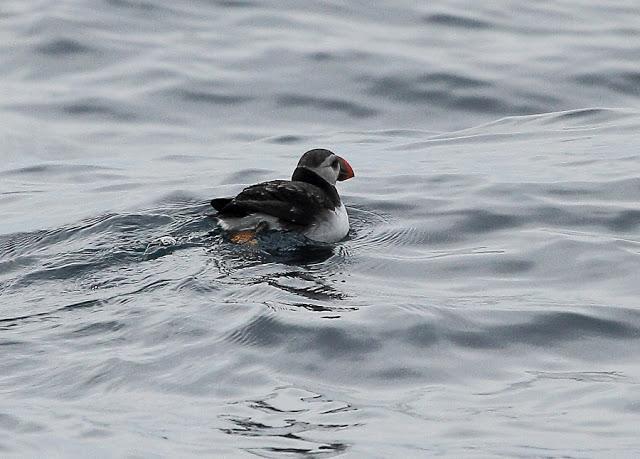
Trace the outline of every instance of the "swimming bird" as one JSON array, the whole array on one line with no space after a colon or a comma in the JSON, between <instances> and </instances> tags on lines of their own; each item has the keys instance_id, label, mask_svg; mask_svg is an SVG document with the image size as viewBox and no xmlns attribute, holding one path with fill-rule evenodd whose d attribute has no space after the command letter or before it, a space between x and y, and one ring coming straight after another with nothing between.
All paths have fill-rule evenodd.
<instances>
[{"instance_id":1,"label":"swimming bird","mask_svg":"<svg viewBox=\"0 0 640 459\"><path fill-rule=\"evenodd\" d=\"M245 188L234 198L215 198L210 203L218 212L215 216L220 227L229 233L233 242L242 243L255 241L254 235L264 230L293 231L299 233L314 241L323 242L335 242L345 238L350 228L348 214L335 186L336 182L354 178L354 171L346 160L326 149L312 149L302 155L292 175L291 180L276 180L259 183Z\"/></svg>"}]
</instances>

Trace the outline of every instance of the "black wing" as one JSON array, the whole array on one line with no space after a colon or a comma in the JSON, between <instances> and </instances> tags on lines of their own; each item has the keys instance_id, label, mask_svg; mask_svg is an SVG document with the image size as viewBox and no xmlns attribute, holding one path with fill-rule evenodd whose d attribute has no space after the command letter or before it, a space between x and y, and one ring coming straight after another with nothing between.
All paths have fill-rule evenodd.
<instances>
[{"instance_id":1,"label":"black wing","mask_svg":"<svg viewBox=\"0 0 640 459\"><path fill-rule=\"evenodd\" d=\"M212 200L212 206L219 211L218 216L225 217L243 217L256 212L271 215L289 223L300 225L309 225L314 219L315 215L326 208L333 209L334 205L323 191L316 186L305 182L277 180L258 184L246 188L233 199L221 198Z\"/></svg>"}]
</instances>

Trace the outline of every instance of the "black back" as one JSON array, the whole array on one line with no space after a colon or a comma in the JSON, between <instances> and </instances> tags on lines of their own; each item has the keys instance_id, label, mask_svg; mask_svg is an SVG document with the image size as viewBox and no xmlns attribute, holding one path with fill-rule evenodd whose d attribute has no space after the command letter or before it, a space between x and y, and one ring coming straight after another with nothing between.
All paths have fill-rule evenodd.
<instances>
[{"instance_id":1,"label":"black back","mask_svg":"<svg viewBox=\"0 0 640 459\"><path fill-rule=\"evenodd\" d=\"M234 198L220 198L212 200L211 205L219 211L218 216L223 217L243 217L257 212L273 216L292 224L304 226L311 224L319 213L325 210L332 210L341 204L336 188L308 169L298 167L294 173L291 181L279 180L260 183L246 188Z\"/></svg>"}]
</instances>

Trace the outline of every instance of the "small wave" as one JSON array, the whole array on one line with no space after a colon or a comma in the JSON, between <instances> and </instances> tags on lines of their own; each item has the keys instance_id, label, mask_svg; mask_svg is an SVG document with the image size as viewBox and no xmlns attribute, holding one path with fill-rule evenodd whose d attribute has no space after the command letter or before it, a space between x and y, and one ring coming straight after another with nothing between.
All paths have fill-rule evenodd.
<instances>
[{"instance_id":1,"label":"small wave","mask_svg":"<svg viewBox=\"0 0 640 459\"><path fill-rule=\"evenodd\" d=\"M323 395L292 387L284 387L263 396L233 403L226 407L226 413L219 415L229 425L220 429L223 433L236 437L262 438L262 442L244 449L259 456L272 457L296 455L308 457L329 457L341 454L349 449L349 444L336 441L328 441L314 438L315 434L324 437L332 432L358 426L357 415L359 410L351 404L330 398ZM270 437L277 439L281 446L266 447L260 444ZM318 419L314 422L294 420L301 417Z\"/></svg>"},{"instance_id":2,"label":"small wave","mask_svg":"<svg viewBox=\"0 0 640 459\"><path fill-rule=\"evenodd\" d=\"M366 118L376 116L377 110L352 102L343 99L339 99L324 97L316 97L301 95L288 94L277 97L277 103L282 106L287 107L306 107L315 108L324 111L335 111L340 112L355 118Z\"/></svg>"},{"instance_id":3,"label":"small wave","mask_svg":"<svg viewBox=\"0 0 640 459\"><path fill-rule=\"evenodd\" d=\"M352 330L348 331L339 327L297 325L283 322L274 315L260 315L247 324L240 327L229 335L229 340L261 347L283 347L290 353L318 353L326 359L347 359L351 356L373 353L383 345L379 337L371 336L363 330Z\"/></svg>"}]
</instances>

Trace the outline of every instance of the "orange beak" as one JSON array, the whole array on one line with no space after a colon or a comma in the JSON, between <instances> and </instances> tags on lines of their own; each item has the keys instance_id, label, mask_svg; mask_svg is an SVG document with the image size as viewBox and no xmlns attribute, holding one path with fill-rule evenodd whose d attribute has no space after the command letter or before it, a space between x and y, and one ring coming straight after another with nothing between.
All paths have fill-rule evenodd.
<instances>
[{"instance_id":1,"label":"orange beak","mask_svg":"<svg viewBox=\"0 0 640 459\"><path fill-rule=\"evenodd\" d=\"M344 159L340 157L338 157L340 164L340 170L339 174L337 178L338 181L343 181L354 177L355 175L353 170L349 163Z\"/></svg>"}]
</instances>

